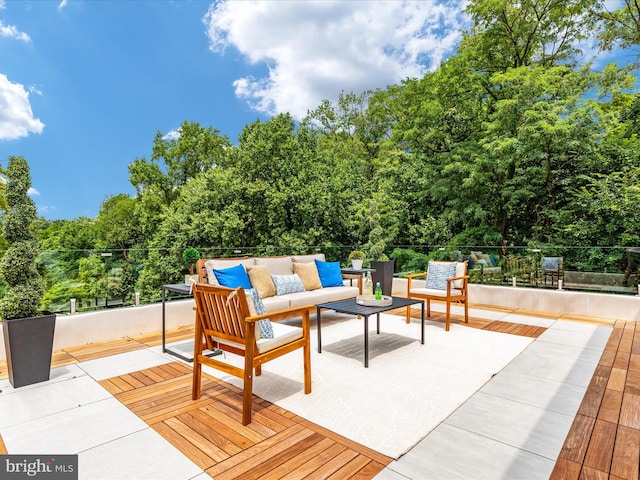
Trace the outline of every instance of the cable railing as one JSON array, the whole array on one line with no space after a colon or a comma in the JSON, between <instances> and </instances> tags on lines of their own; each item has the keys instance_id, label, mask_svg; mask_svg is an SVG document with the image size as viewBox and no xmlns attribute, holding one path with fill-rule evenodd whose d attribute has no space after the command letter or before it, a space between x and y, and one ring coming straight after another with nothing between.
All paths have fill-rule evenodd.
<instances>
[{"instance_id":1,"label":"cable railing","mask_svg":"<svg viewBox=\"0 0 640 480\"><path fill-rule=\"evenodd\" d=\"M467 261L471 284L506 285L527 288L555 288L580 291L590 291L624 295L637 295L640 276L640 248L616 246L595 246L585 247L550 245L528 246L452 245L393 245L385 249L385 255L395 262L394 271L396 277L426 270L429 260ZM44 279L46 292L41 309L56 313L78 312L159 302L161 298L161 285L184 282L190 268L181 259L182 250L163 248L154 262L151 250L49 250L41 252L39 259L40 271ZM202 258L257 256L270 256L323 253L328 261L339 261L343 267L349 267L348 254L354 250L367 250L361 245L284 246L267 245L268 246L209 247L197 248ZM547 259L560 259L555 269L547 268L554 264ZM372 259L367 258L363 264L366 268ZM4 294L4 285L0 285L0 297ZM158 266L158 256L163 258Z\"/></svg>"}]
</instances>

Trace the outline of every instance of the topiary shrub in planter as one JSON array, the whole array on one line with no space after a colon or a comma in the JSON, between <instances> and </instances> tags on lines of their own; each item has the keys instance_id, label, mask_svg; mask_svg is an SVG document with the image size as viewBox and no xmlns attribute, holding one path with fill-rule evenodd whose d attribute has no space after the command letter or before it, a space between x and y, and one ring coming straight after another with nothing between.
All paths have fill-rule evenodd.
<instances>
[{"instance_id":1,"label":"topiary shrub in planter","mask_svg":"<svg viewBox=\"0 0 640 480\"><path fill-rule=\"evenodd\" d=\"M195 248L190 247L183 250L182 256L184 263L189 266L189 274L185 276L185 284L188 284L192 282L195 283L198 281L198 275L194 271L195 266L201 256L200 252Z\"/></svg>"},{"instance_id":2,"label":"topiary shrub in planter","mask_svg":"<svg viewBox=\"0 0 640 480\"><path fill-rule=\"evenodd\" d=\"M41 315L39 310L44 291L42 280L36 266L36 259L39 252L39 246L35 234L36 207L32 199L26 194L31 186L30 170L24 157L9 156L6 174L6 186L5 195L8 207L3 217L2 227L4 236L9 246L0 262L0 275L8 286L6 294L0 301L0 313L10 382L14 387L18 387L44 381L49 379L55 320L55 315Z\"/></svg>"},{"instance_id":3,"label":"topiary shrub in planter","mask_svg":"<svg viewBox=\"0 0 640 480\"><path fill-rule=\"evenodd\" d=\"M372 273L372 278L374 286L379 282L381 286L383 295L391 296L392 292L393 277L395 268L395 261L389 259L385 252L386 246L386 242L384 236L384 231L380 223L380 216L377 210L377 205L375 201L371 200L370 205L370 221L371 229L369 235L369 242L367 243L369 255L371 259L370 266L376 271Z\"/></svg>"},{"instance_id":4,"label":"topiary shrub in planter","mask_svg":"<svg viewBox=\"0 0 640 480\"><path fill-rule=\"evenodd\" d=\"M200 252L195 248L189 247L191 248L186 248L183 252L182 257L184 262L189 268L189 274L192 275L194 274L194 268L197 262L200 258Z\"/></svg>"}]
</instances>

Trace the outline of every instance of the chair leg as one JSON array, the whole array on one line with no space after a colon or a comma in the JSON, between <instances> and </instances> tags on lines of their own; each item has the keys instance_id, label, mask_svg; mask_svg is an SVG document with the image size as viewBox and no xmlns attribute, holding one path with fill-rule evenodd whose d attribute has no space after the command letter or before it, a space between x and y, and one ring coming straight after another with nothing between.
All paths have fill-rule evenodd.
<instances>
[{"instance_id":1,"label":"chair leg","mask_svg":"<svg viewBox=\"0 0 640 480\"><path fill-rule=\"evenodd\" d=\"M201 395L201 364L199 359L197 355L194 358L193 364L192 385L192 399L195 400L199 399Z\"/></svg>"},{"instance_id":2,"label":"chair leg","mask_svg":"<svg viewBox=\"0 0 640 480\"><path fill-rule=\"evenodd\" d=\"M200 356L202 352L202 345L203 333L202 326L197 314L196 315L194 345L194 353L192 381L192 399L195 400L199 399L201 395L201 372L202 366Z\"/></svg>"},{"instance_id":3,"label":"chair leg","mask_svg":"<svg viewBox=\"0 0 640 480\"><path fill-rule=\"evenodd\" d=\"M411 308L412 307L408 306L406 308L406 323L409 324L411 320Z\"/></svg>"},{"instance_id":4,"label":"chair leg","mask_svg":"<svg viewBox=\"0 0 640 480\"><path fill-rule=\"evenodd\" d=\"M450 327L450 302L447 301L446 304L446 331L449 331Z\"/></svg>"},{"instance_id":5,"label":"chair leg","mask_svg":"<svg viewBox=\"0 0 640 480\"><path fill-rule=\"evenodd\" d=\"M427 304L427 317L430 317L430 299L428 299L426 300Z\"/></svg>"},{"instance_id":6,"label":"chair leg","mask_svg":"<svg viewBox=\"0 0 640 480\"><path fill-rule=\"evenodd\" d=\"M311 356L310 352L311 350L309 338L308 338L303 348L304 364L304 390L305 394L311 393Z\"/></svg>"},{"instance_id":7,"label":"chair leg","mask_svg":"<svg viewBox=\"0 0 640 480\"><path fill-rule=\"evenodd\" d=\"M465 297L464 304L464 309L465 319L465 323L468 324L468 303L466 298Z\"/></svg>"},{"instance_id":8,"label":"chair leg","mask_svg":"<svg viewBox=\"0 0 640 480\"><path fill-rule=\"evenodd\" d=\"M256 366L254 372L255 370L255 376L260 376L261 374L261 365L257 365L259 366Z\"/></svg>"},{"instance_id":9,"label":"chair leg","mask_svg":"<svg viewBox=\"0 0 640 480\"><path fill-rule=\"evenodd\" d=\"M252 410L252 388L254 367L253 366L253 353L249 347L245 353L245 360L243 384L243 397L242 420L242 425L247 425L251 422Z\"/></svg>"},{"instance_id":10,"label":"chair leg","mask_svg":"<svg viewBox=\"0 0 640 480\"><path fill-rule=\"evenodd\" d=\"M304 390L305 394L311 393L311 356L310 333L309 334L310 325L309 310L305 310L302 316L302 325L304 338L305 340L303 348L304 383Z\"/></svg>"}]
</instances>

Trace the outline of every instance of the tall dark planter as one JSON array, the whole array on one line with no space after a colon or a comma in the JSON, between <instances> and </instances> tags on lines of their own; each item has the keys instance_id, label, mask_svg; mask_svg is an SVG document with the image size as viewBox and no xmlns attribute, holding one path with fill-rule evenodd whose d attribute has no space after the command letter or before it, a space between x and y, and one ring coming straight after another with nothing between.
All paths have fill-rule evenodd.
<instances>
[{"instance_id":1,"label":"tall dark planter","mask_svg":"<svg viewBox=\"0 0 640 480\"><path fill-rule=\"evenodd\" d=\"M56 314L51 314L44 316L3 320L3 335L10 383L16 388L48 380L50 376L51 363Z\"/></svg>"},{"instance_id":2,"label":"tall dark planter","mask_svg":"<svg viewBox=\"0 0 640 480\"><path fill-rule=\"evenodd\" d=\"M395 260L389 260L387 261L370 261L371 268L375 269L376 271L372 273L372 278L375 289L376 282L380 282L383 295L391 296L393 277L395 266Z\"/></svg>"}]
</instances>

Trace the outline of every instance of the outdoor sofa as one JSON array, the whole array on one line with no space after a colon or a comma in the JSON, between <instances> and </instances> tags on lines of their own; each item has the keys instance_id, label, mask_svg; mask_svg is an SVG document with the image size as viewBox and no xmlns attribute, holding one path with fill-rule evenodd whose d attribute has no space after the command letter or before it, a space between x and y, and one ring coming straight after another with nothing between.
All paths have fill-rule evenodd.
<instances>
[{"instance_id":1,"label":"outdoor sofa","mask_svg":"<svg viewBox=\"0 0 640 480\"><path fill-rule=\"evenodd\" d=\"M500 274L502 271L497 259L493 255L484 253L481 251L471 251L469 255L464 260L468 261L469 265L469 271L474 270L481 271L485 275Z\"/></svg>"},{"instance_id":2,"label":"outdoor sofa","mask_svg":"<svg viewBox=\"0 0 640 480\"><path fill-rule=\"evenodd\" d=\"M359 294L359 287L350 285L350 281L345 282L341 275L338 262L326 262L324 254L270 257L247 257L200 259L197 264L197 270L200 282L216 285L220 285L219 277L224 279L226 272L237 273L244 278L240 268L245 270L250 283L249 288L254 288L259 293L266 313L280 310L353 298Z\"/></svg>"}]
</instances>

